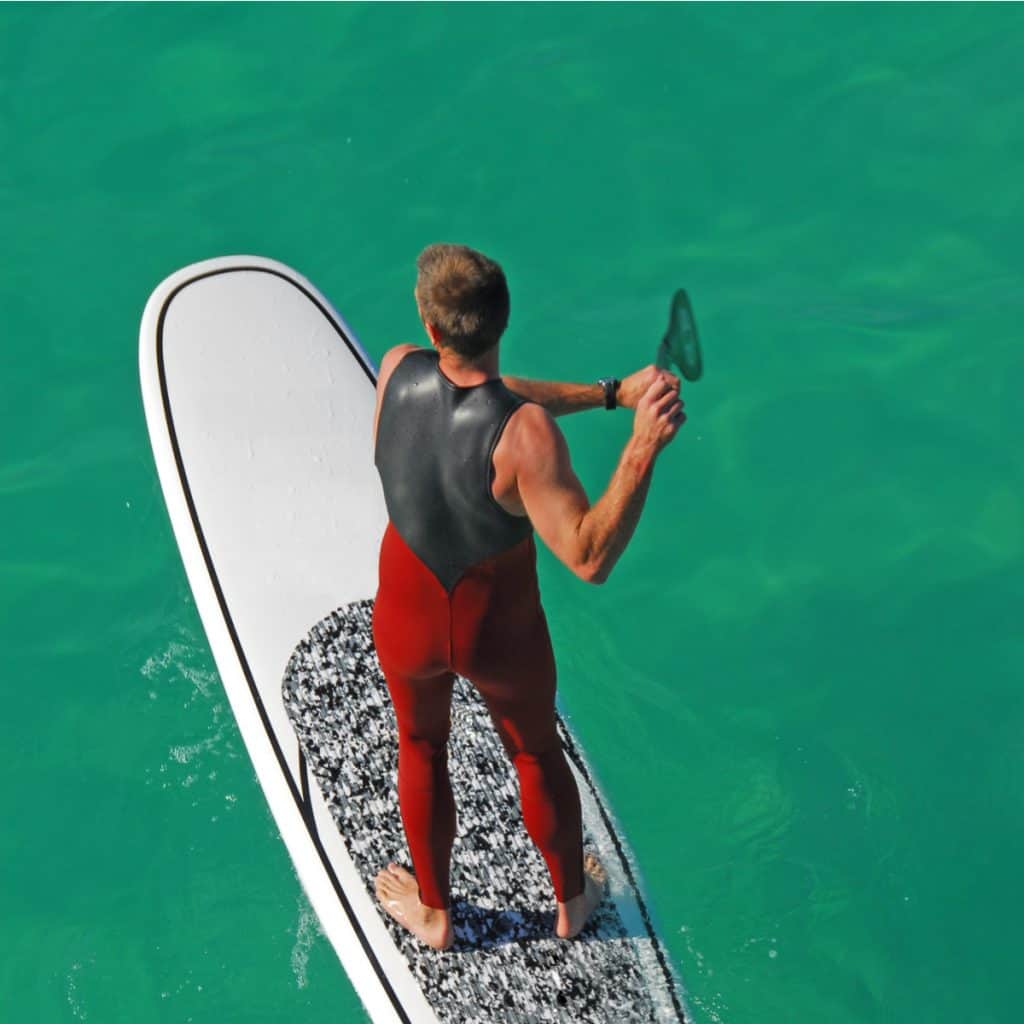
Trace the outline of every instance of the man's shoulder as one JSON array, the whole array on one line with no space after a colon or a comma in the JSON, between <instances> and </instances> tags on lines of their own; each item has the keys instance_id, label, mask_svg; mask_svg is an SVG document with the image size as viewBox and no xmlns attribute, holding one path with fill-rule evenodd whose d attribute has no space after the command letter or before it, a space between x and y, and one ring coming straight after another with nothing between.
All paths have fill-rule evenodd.
<instances>
[{"instance_id":1,"label":"man's shoulder","mask_svg":"<svg viewBox=\"0 0 1024 1024\"><path fill-rule=\"evenodd\" d=\"M554 424L554 419L542 405L535 401L517 396L521 401L514 415L521 423L528 423L542 429L548 424Z\"/></svg>"},{"instance_id":2,"label":"man's shoulder","mask_svg":"<svg viewBox=\"0 0 1024 1024\"><path fill-rule=\"evenodd\" d=\"M507 430L511 427L513 446L520 457L530 458L559 446L564 440L560 429L551 414L541 404L531 401L524 401L515 411L510 418Z\"/></svg>"},{"instance_id":3,"label":"man's shoulder","mask_svg":"<svg viewBox=\"0 0 1024 1024\"><path fill-rule=\"evenodd\" d=\"M422 347L411 343L401 343L389 349L384 355L381 362L380 371L382 376L386 370L391 370L409 353L415 351L426 351Z\"/></svg>"},{"instance_id":4,"label":"man's shoulder","mask_svg":"<svg viewBox=\"0 0 1024 1024\"><path fill-rule=\"evenodd\" d=\"M409 343L403 343L393 347L386 352L382 358L377 377L378 392L382 393L394 371L407 354L416 351L425 351L422 347Z\"/></svg>"}]
</instances>

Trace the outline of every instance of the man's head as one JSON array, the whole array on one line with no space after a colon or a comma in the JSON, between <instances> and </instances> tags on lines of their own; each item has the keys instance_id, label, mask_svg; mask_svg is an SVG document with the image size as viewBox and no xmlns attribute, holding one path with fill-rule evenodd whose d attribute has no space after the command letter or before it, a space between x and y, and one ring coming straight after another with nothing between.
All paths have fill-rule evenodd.
<instances>
[{"instance_id":1,"label":"man's head","mask_svg":"<svg viewBox=\"0 0 1024 1024\"><path fill-rule=\"evenodd\" d=\"M464 245L437 243L424 248L417 260L418 274L415 295L423 323L434 326L441 343L466 360L474 360L497 344L508 322L510 303L506 280L500 265L479 252Z\"/></svg>"}]
</instances>

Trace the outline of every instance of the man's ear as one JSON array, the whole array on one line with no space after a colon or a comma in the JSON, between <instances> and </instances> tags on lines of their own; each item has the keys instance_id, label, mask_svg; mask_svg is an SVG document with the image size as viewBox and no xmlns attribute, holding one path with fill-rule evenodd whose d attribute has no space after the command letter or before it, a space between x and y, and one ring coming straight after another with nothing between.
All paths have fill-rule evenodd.
<instances>
[{"instance_id":1,"label":"man's ear","mask_svg":"<svg viewBox=\"0 0 1024 1024\"><path fill-rule=\"evenodd\" d=\"M440 332L434 324L424 321L424 327L433 346L439 349L443 342Z\"/></svg>"}]
</instances>

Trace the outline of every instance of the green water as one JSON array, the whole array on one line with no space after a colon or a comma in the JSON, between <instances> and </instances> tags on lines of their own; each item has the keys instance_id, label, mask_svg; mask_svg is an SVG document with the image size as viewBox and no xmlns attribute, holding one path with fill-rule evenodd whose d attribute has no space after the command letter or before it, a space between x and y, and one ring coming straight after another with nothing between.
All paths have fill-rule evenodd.
<instances>
[{"instance_id":1,"label":"green water","mask_svg":"<svg viewBox=\"0 0 1024 1024\"><path fill-rule=\"evenodd\" d=\"M705 378L685 388L689 421L661 461L637 537L606 587L586 587L543 552L541 572L565 707L637 852L662 931L700 1022L992 1024L1016 1020L1024 822L1024 464L1021 234L1024 227L1024 9L1019 6L150 6L0 7L0 226L5 245L0 469L3 661L3 909L0 918L0 1011L5 1021L347 1022L365 1019L355 994L309 910L256 783L205 645L159 493L137 390L137 321L150 290L179 265L224 253L255 252L295 265L332 298L375 358L399 340L420 340L411 293L416 252L431 240L465 241L503 261L514 297L502 368L518 375L590 380L652 361L673 289L689 288L705 342ZM630 429L630 414L594 412L562 421L582 480L596 498Z\"/></svg>"}]
</instances>

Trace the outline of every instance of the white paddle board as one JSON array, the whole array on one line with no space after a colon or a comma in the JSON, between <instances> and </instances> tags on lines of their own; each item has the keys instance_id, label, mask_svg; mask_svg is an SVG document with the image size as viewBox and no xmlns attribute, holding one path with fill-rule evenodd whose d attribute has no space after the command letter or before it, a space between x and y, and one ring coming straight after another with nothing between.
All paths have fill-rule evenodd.
<instances>
[{"instance_id":1,"label":"white paddle board","mask_svg":"<svg viewBox=\"0 0 1024 1024\"><path fill-rule=\"evenodd\" d=\"M454 948L441 953L422 946L377 907L373 876L389 859L409 863L397 805L395 720L373 646L370 625L386 511L371 452L376 369L340 315L311 283L284 264L254 256L212 259L181 269L158 286L145 306L140 335L140 373L147 424L171 523L219 673L259 781L308 897L373 1022L412 1024L482 1022L678 1022L688 1020L680 983L653 926L634 864L578 745L561 719L558 726L583 799L585 845L597 852L609 874L610 893L578 940L553 939L554 901L546 869L522 827L514 772L471 685L458 680L449 763L460 818L452 865Z\"/></svg>"}]
</instances>

